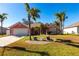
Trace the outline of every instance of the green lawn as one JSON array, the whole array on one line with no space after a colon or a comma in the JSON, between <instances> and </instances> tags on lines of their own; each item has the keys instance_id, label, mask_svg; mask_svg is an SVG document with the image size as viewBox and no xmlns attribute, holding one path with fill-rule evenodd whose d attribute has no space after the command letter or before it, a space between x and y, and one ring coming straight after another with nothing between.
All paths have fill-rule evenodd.
<instances>
[{"instance_id":1,"label":"green lawn","mask_svg":"<svg viewBox=\"0 0 79 59\"><path fill-rule=\"evenodd\" d=\"M20 49L16 48L18 49L6 48L5 51L4 55L7 56L42 56L46 55L51 56L79 56L79 52L78 54L79 50L79 48L77 47L72 46L61 43L56 42L52 42L48 44L29 44L25 42L25 41L29 39L29 37L24 37L24 38L16 42L9 45L7 45L11 47L16 46L26 48L26 52L24 49ZM43 35L42 35L37 37L41 38L40 37L46 38L45 37L47 36ZM55 36L57 35L52 35L53 37L57 37L58 38L60 36L62 35L59 35ZM1 47L0 50L0 56L1 54L3 49ZM33 35L32 39L34 37ZM63 38L63 35L62 36ZM64 35L64 37L65 37L65 36ZM67 36L66 35L66 37L67 37ZM76 38L76 37L75 36L75 38Z\"/></svg>"}]
</instances>

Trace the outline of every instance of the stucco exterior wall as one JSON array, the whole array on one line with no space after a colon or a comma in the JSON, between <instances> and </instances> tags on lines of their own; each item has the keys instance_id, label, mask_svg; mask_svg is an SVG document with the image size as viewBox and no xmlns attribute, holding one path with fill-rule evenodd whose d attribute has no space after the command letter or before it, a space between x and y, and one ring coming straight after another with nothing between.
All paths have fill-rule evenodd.
<instances>
[{"instance_id":1,"label":"stucco exterior wall","mask_svg":"<svg viewBox=\"0 0 79 59\"><path fill-rule=\"evenodd\" d=\"M64 30L64 34L78 34L78 27L74 27L70 28L65 28Z\"/></svg>"},{"instance_id":2,"label":"stucco exterior wall","mask_svg":"<svg viewBox=\"0 0 79 59\"><path fill-rule=\"evenodd\" d=\"M77 31L79 35L79 27L77 27Z\"/></svg>"},{"instance_id":3,"label":"stucco exterior wall","mask_svg":"<svg viewBox=\"0 0 79 59\"><path fill-rule=\"evenodd\" d=\"M6 35L6 30L8 29L4 28L2 30L4 35L5 33ZM0 29L0 35L1 33L1 27Z\"/></svg>"},{"instance_id":4,"label":"stucco exterior wall","mask_svg":"<svg viewBox=\"0 0 79 59\"><path fill-rule=\"evenodd\" d=\"M10 35L10 30L8 28L6 31L6 35Z\"/></svg>"}]
</instances>

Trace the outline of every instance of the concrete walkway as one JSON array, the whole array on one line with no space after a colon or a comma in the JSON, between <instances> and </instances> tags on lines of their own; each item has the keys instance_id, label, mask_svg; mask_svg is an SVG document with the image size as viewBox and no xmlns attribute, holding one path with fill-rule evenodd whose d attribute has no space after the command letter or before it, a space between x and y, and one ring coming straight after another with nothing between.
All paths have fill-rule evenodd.
<instances>
[{"instance_id":1,"label":"concrete walkway","mask_svg":"<svg viewBox=\"0 0 79 59\"><path fill-rule=\"evenodd\" d=\"M17 41L21 39L20 37L12 36L6 36L8 37L4 37L0 38L0 46L2 47L7 46L7 45Z\"/></svg>"}]
</instances>

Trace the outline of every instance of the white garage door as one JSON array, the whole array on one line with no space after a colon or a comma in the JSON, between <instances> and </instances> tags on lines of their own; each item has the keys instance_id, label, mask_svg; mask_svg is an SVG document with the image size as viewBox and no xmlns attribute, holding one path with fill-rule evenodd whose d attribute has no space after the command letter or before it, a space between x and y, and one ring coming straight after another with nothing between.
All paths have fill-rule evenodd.
<instances>
[{"instance_id":1,"label":"white garage door","mask_svg":"<svg viewBox=\"0 0 79 59\"><path fill-rule=\"evenodd\" d=\"M25 35L28 35L28 29L24 28L18 28L13 30L13 35L21 36Z\"/></svg>"}]
</instances>

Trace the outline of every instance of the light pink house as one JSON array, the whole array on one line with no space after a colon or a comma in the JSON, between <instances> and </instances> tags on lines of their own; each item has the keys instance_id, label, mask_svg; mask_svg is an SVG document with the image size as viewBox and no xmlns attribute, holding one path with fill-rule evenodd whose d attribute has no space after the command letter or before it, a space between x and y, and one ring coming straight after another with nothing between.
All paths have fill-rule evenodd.
<instances>
[{"instance_id":1,"label":"light pink house","mask_svg":"<svg viewBox=\"0 0 79 59\"><path fill-rule=\"evenodd\" d=\"M14 35L18 36L27 35L29 34L28 26L25 26L27 25L20 23L22 22L19 22L15 24L9 27L9 28L6 32L7 35Z\"/></svg>"}]
</instances>

